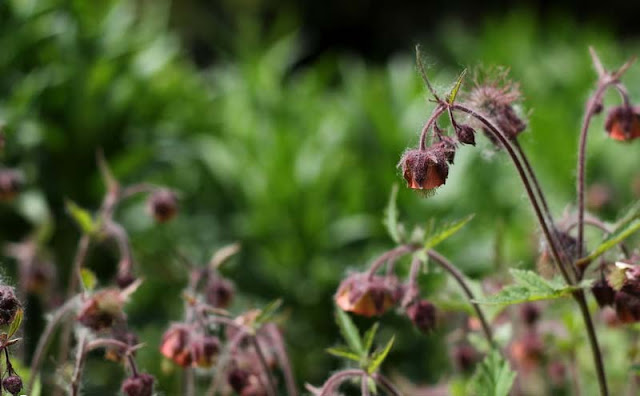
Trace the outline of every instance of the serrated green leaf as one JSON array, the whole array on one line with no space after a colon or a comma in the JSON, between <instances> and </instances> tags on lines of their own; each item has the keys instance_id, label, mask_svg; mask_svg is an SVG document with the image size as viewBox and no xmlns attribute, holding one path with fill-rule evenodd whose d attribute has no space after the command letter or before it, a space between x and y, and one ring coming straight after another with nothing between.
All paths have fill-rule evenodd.
<instances>
[{"instance_id":1,"label":"serrated green leaf","mask_svg":"<svg viewBox=\"0 0 640 396\"><path fill-rule=\"evenodd\" d=\"M366 370L370 374L372 374L377 371L377 370L383 362L385 358L386 358L392 347L396 336L392 336L386 345L382 350L378 350L372 355Z\"/></svg>"},{"instance_id":2,"label":"serrated green leaf","mask_svg":"<svg viewBox=\"0 0 640 396\"><path fill-rule=\"evenodd\" d=\"M345 341L351 350L355 352L362 357L366 356L366 352L364 348L360 334L357 328L351 319L348 314L340 309L336 309L336 322Z\"/></svg>"},{"instance_id":3,"label":"serrated green leaf","mask_svg":"<svg viewBox=\"0 0 640 396\"><path fill-rule=\"evenodd\" d=\"M455 100L467 71L467 69L464 69L459 76L457 80L455 85L451 91L448 98L448 103L453 104Z\"/></svg>"},{"instance_id":4,"label":"serrated green leaf","mask_svg":"<svg viewBox=\"0 0 640 396\"><path fill-rule=\"evenodd\" d=\"M364 342L363 340L364 346L364 352L369 353L373 344L373 341L377 332L379 326L379 322L376 322L366 331L364 337L363 336Z\"/></svg>"},{"instance_id":5,"label":"serrated green leaf","mask_svg":"<svg viewBox=\"0 0 640 396\"><path fill-rule=\"evenodd\" d=\"M578 260L578 265L585 264L595 259L624 240L637 231L640 230L640 218L634 218L630 221L626 221L621 224L591 253L586 257Z\"/></svg>"},{"instance_id":6,"label":"serrated green leaf","mask_svg":"<svg viewBox=\"0 0 640 396\"><path fill-rule=\"evenodd\" d=\"M497 293L480 299L476 298L475 302L482 304L493 305L509 305L532 301L555 299L570 295L574 291L578 289L588 287L592 281L586 281L582 282L578 285L565 285L558 277L550 281L543 278L534 272L515 269L509 270L516 283L505 287Z\"/></svg>"},{"instance_id":7,"label":"serrated green leaf","mask_svg":"<svg viewBox=\"0 0 640 396\"><path fill-rule=\"evenodd\" d=\"M18 308L15 315L13 320L9 326L7 337L9 339L17 332L22 322L24 314L24 312L22 308Z\"/></svg>"},{"instance_id":8,"label":"serrated green leaf","mask_svg":"<svg viewBox=\"0 0 640 396\"><path fill-rule=\"evenodd\" d=\"M396 243L401 243L402 237L399 227L399 216L397 208L397 202L398 184L393 184L391 192L387 206L385 210L385 216L383 222L391 239Z\"/></svg>"},{"instance_id":9,"label":"serrated green leaf","mask_svg":"<svg viewBox=\"0 0 640 396\"><path fill-rule=\"evenodd\" d=\"M491 351L479 366L478 366L470 384L471 388L471 394L475 396L508 396L516 376L516 374L510 367L508 362L502 358L498 351Z\"/></svg>"},{"instance_id":10,"label":"serrated green leaf","mask_svg":"<svg viewBox=\"0 0 640 396\"><path fill-rule=\"evenodd\" d=\"M468 222L472 220L475 215L472 214L460 220L446 225L442 227L434 233L429 232L426 240L424 244L425 248L428 249L432 248L450 237L456 233L465 226Z\"/></svg>"},{"instance_id":11,"label":"serrated green leaf","mask_svg":"<svg viewBox=\"0 0 640 396\"><path fill-rule=\"evenodd\" d=\"M332 355L337 357L349 359L357 362L361 362L361 357L356 353L349 348L350 347L342 346L340 347L334 347L326 349L326 352Z\"/></svg>"},{"instance_id":12,"label":"serrated green leaf","mask_svg":"<svg viewBox=\"0 0 640 396\"><path fill-rule=\"evenodd\" d=\"M281 307L282 303L282 299L276 299L268 304L262 309L260 313L256 318L254 322L257 327L269 321L273 316L277 310Z\"/></svg>"},{"instance_id":13,"label":"serrated green leaf","mask_svg":"<svg viewBox=\"0 0 640 396\"><path fill-rule=\"evenodd\" d=\"M84 234L93 234L97 228L93 218L89 211L82 208L72 201L68 200L66 202L66 209L69 214L74 220L78 225Z\"/></svg>"},{"instance_id":14,"label":"serrated green leaf","mask_svg":"<svg viewBox=\"0 0 640 396\"><path fill-rule=\"evenodd\" d=\"M97 278L94 272L87 268L81 268L80 270L81 280L84 290L90 292L90 291L94 290L97 283Z\"/></svg>"}]
</instances>

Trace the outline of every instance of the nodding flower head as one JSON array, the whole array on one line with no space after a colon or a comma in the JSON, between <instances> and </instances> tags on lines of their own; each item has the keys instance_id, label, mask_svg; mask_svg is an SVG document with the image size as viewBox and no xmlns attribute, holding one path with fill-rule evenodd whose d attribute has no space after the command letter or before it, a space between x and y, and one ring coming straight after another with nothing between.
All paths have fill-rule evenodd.
<instances>
[{"instance_id":1,"label":"nodding flower head","mask_svg":"<svg viewBox=\"0 0 640 396\"><path fill-rule=\"evenodd\" d=\"M127 378L122 384L121 389L122 393L126 396L152 396L153 390L154 377L149 374L143 373Z\"/></svg>"},{"instance_id":2,"label":"nodding flower head","mask_svg":"<svg viewBox=\"0 0 640 396\"><path fill-rule=\"evenodd\" d=\"M526 303L520 306L520 316L522 320L527 326L531 326L535 325L538 321L541 315L540 308L534 303Z\"/></svg>"},{"instance_id":3,"label":"nodding flower head","mask_svg":"<svg viewBox=\"0 0 640 396\"><path fill-rule=\"evenodd\" d=\"M14 319L18 310L21 306L20 302L15 295L14 289L9 286L4 285L0 287L0 326L9 325Z\"/></svg>"},{"instance_id":4,"label":"nodding flower head","mask_svg":"<svg viewBox=\"0 0 640 396\"><path fill-rule=\"evenodd\" d=\"M342 310L368 317L381 315L395 305L402 298L402 288L395 277L374 275L370 276L366 273L356 273L343 280L335 296L336 303Z\"/></svg>"},{"instance_id":5,"label":"nodding flower head","mask_svg":"<svg viewBox=\"0 0 640 396\"><path fill-rule=\"evenodd\" d=\"M152 193L148 200L148 205L149 211L158 223L163 223L168 221L174 217L178 210L178 200L176 195L173 191L163 188L157 190Z\"/></svg>"},{"instance_id":6,"label":"nodding flower head","mask_svg":"<svg viewBox=\"0 0 640 396\"><path fill-rule=\"evenodd\" d=\"M111 327L114 323L125 320L125 315L123 311L123 307L125 302L125 297L116 289L106 289L97 292L84 302L77 317L78 321L85 326L95 331L99 331Z\"/></svg>"},{"instance_id":7,"label":"nodding flower head","mask_svg":"<svg viewBox=\"0 0 640 396\"><path fill-rule=\"evenodd\" d=\"M407 316L420 331L424 333L428 333L434 329L436 324L437 311L435 306L430 302L426 300L419 300L409 305L406 309Z\"/></svg>"},{"instance_id":8,"label":"nodding flower head","mask_svg":"<svg viewBox=\"0 0 640 396\"><path fill-rule=\"evenodd\" d=\"M4 379L2 382L2 385L5 390L15 396L19 394L23 386L22 380L18 375L12 374Z\"/></svg>"},{"instance_id":9,"label":"nodding flower head","mask_svg":"<svg viewBox=\"0 0 640 396\"><path fill-rule=\"evenodd\" d=\"M209 304L217 308L226 308L229 306L234 295L234 285L228 280L216 275L210 275L206 288L206 299Z\"/></svg>"},{"instance_id":10,"label":"nodding flower head","mask_svg":"<svg viewBox=\"0 0 640 396\"><path fill-rule=\"evenodd\" d=\"M448 162L453 161L452 150L448 147L439 143L424 150L414 149L406 151L402 157L398 165L402 170L404 179L405 179L409 188L421 190L433 190L445 183L448 176L449 169Z\"/></svg>"},{"instance_id":11,"label":"nodding flower head","mask_svg":"<svg viewBox=\"0 0 640 396\"><path fill-rule=\"evenodd\" d=\"M591 289L595 299L600 307L611 306L614 304L616 291L610 285L606 278L602 277L592 285Z\"/></svg>"},{"instance_id":12,"label":"nodding flower head","mask_svg":"<svg viewBox=\"0 0 640 396\"><path fill-rule=\"evenodd\" d=\"M160 347L160 352L166 357L170 359L180 366L185 367L191 365L192 361L192 357L190 345L192 329L188 326L183 324L174 324L164 333Z\"/></svg>"},{"instance_id":13,"label":"nodding flower head","mask_svg":"<svg viewBox=\"0 0 640 396\"><path fill-rule=\"evenodd\" d=\"M526 129L526 123L517 113L514 107L515 103L521 100L521 96L519 85L513 82L508 79L508 69L500 69L496 74L496 76L485 79L481 84L476 76L475 86L468 95L468 103L473 107L477 109L491 120L499 130L503 132L508 139L513 140ZM483 125L482 127L483 131L495 145L500 146L499 142L493 136Z\"/></svg>"},{"instance_id":14,"label":"nodding flower head","mask_svg":"<svg viewBox=\"0 0 640 396\"><path fill-rule=\"evenodd\" d=\"M640 109L625 105L613 107L609 112L605 124L605 129L607 133L612 139L620 141L629 141L634 139L640 137Z\"/></svg>"},{"instance_id":15,"label":"nodding flower head","mask_svg":"<svg viewBox=\"0 0 640 396\"><path fill-rule=\"evenodd\" d=\"M19 193L21 189L23 184L23 180L21 174L15 170L9 169L0 169L0 202L7 202L12 200Z\"/></svg>"}]
</instances>

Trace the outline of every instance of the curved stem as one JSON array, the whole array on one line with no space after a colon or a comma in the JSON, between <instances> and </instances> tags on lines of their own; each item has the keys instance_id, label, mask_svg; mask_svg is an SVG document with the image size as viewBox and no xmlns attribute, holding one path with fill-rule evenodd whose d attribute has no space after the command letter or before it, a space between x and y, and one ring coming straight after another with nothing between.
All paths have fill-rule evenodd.
<instances>
[{"instance_id":1,"label":"curved stem","mask_svg":"<svg viewBox=\"0 0 640 396\"><path fill-rule=\"evenodd\" d=\"M475 301L475 297L466 282L462 273L452 264L448 260L433 249L429 249L427 252L428 257L432 259L455 279L462 289L476 313L480 321L486 338L490 345L496 347L495 341L494 341L491 329L481 308Z\"/></svg>"},{"instance_id":2,"label":"curved stem","mask_svg":"<svg viewBox=\"0 0 640 396\"><path fill-rule=\"evenodd\" d=\"M584 320L591 349L596 370L600 392L601 395L605 396L609 394L608 389L601 350L600 350L596 333L583 290L576 290L573 295L579 306Z\"/></svg>"},{"instance_id":3,"label":"curved stem","mask_svg":"<svg viewBox=\"0 0 640 396\"><path fill-rule=\"evenodd\" d=\"M73 373L71 385L71 396L77 396L79 393L80 383L85 360L86 334L82 334L78 343L78 348L76 356L76 360Z\"/></svg>"},{"instance_id":4,"label":"curved stem","mask_svg":"<svg viewBox=\"0 0 640 396\"><path fill-rule=\"evenodd\" d=\"M408 253L409 253L415 250L412 246L408 245L402 245L386 252L377 258L372 264L368 271L368 276L371 280L375 274L380 267L386 262Z\"/></svg>"},{"instance_id":5,"label":"curved stem","mask_svg":"<svg viewBox=\"0 0 640 396\"><path fill-rule=\"evenodd\" d=\"M537 218L552 252L554 258L561 273L567 284L573 284L573 281L568 272L566 266L571 266L571 263L567 263L561 259L558 246L550 231L535 195L531 184L520 160L516 154L510 140L506 138L502 132L487 118L473 109L460 104L453 104L452 108L470 115L482 123L486 128L502 145L506 150L513 162L524 186Z\"/></svg>"},{"instance_id":6,"label":"curved stem","mask_svg":"<svg viewBox=\"0 0 640 396\"><path fill-rule=\"evenodd\" d=\"M586 147L589 126L599 104L601 104L603 94L610 83L609 81L601 79L593 96L588 100L582 124L579 141L577 171L577 188L578 210L578 225L577 248L577 252L582 252L584 243L584 232L585 190Z\"/></svg>"},{"instance_id":7,"label":"curved stem","mask_svg":"<svg viewBox=\"0 0 640 396\"><path fill-rule=\"evenodd\" d=\"M322 387L321 391L319 396L330 396L332 391L336 388L342 383L346 380L352 377L362 376L366 375L366 372L360 369L348 369L337 372L330 377L329 378Z\"/></svg>"},{"instance_id":8,"label":"curved stem","mask_svg":"<svg viewBox=\"0 0 640 396\"><path fill-rule=\"evenodd\" d=\"M370 396L370 391L368 383L369 377L367 374L363 374L361 378L361 395L364 396Z\"/></svg>"},{"instance_id":9,"label":"curved stem","mask_svg":"<svg viewBox=\"0 0 640 396\"><path fill-rule=\"evenodd\" d=\"M438 105L435 109L430 117L424 126L421 132L419 143L419 149L423 151L426 150L426 142L429 130L430 130L432 125L437 119L446 109L446 107L442 105Z\"/></svg>"},{"instance_id":10,"label":"curved stem","mask_svg":"<svg viewBox=\"0 0 640 396\"><path fill-rule=\"evenodd\" d=\"M255 335L251 335L249 338L258 356L260 362L263 367L264 373L268 380L268 385L267 390L269 395L275 396L277 393L277 389L270 369L266 361L265 356L263 352Z\"/></svg>"},{"instance_id":11,"label":"curved stem","mask_svg":"<svg viewBox=\"0 0 640 396\"><path fill-rule=\"evenodd\" d=\"M214 396L218 390L222 385L224 371L231 356L231 354L243 339L245 338L246 334L244 331L239 331L229 342L227 347L225 351L220 356L209 387L207 391L207 396Z\"/></svg>"},{"instance_id":12,"label":"curved stem","mask_svg":"<svg viewBox=\"0 0 640 396\"><path fill-rule=\"evenodd\" d=\"M402 394L393 384L390 380L383 375L379 373L374 373L373 376L374 380L381 386L392 396L401 396Z\"/></svg>"},{"instance_id":13,"label":"curved stem","mask_svg":"<svg viewBox=\"0 0 640 396\"><path fill-rule=\"evenodd\" d=\"M57 310L47 324L40 337L32 358L30 366L30 375L28 384L26 388L27 390L31 390L38 375L42 359L52 337L55 329L58 324L71 309L75 303L76 298L74 297Z\"/></svg>"},{"instance_id":14,"label":"curved stem","mask_svg":"<svg viewBox=\"0 0 640 396\"><path fill-rule=\"evenodd\" d=\"M269 336L273 341L278 360L284 375L288 396L297 396L298 394L294 377L284 341L279 329L274 325L269 326L264 328L268 332Z\"/></svg>"}]
</instances>

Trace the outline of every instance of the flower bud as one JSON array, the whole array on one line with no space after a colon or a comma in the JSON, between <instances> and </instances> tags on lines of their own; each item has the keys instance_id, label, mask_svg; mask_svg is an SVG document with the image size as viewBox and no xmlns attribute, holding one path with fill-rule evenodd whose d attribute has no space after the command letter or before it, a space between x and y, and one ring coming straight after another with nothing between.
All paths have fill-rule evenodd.
<instances>
[{"instance_id":1,"label":"flower bud","mask_svg":"<svg viewBox=\"0 0 640 396\"><path fill-rule=\"evenodd\" d=\"M478 361L480 356L476 350L471 345L467 344L462 344L454 347L452 355L453 361L456 368L460 371L466 373L472 371L475 365Z\"/></svg>"},{"instance_id":2,"label":"flower bud","mask_svg":"<svg viewBox=\"0 0 640 396\"><path fill-rule=\"evenodd\" d=\"M407 315L413 323L422 333L427 333L435 329L437 312L436 307L430 302L426 300L420 300L408 306L406 310Z\"/></svg>"},{"instance_id":3,"label":"flower bud","mask_svg":"<svg viewBox=\"0 0 640 396\"><path fill-rule=\"evenodd\" d=\"M607 133L612 139L620 141L629 141L634 139L640 137L640 120L638 112L633 107L625 105L613 107L609 112L605 124L605 129Z\"/></svg>"},{"instance_id":4,"label":"flower bud","mask_svg":"<svg viewBox=\"0 0 640 396\"><path fill-rule=\"evenodd\" d=\"M402 169L403 176L410 188L417 189L432 190L444 184L448 176L448 170L447 158L444 152L440 151L435 151L430 148L426 150L421 150L415 149L405 152L399 164Z\"/></svg>"},{"instance_id":5,"label":"flower bud","mask_svg":"<svg viewBox=\"0 0 640 396\"><path fill-rule=\"evenodd\" d=\"M603 277L597 281L593 284L591 290L599 306L600 307L611 306L614 304L616 291L610 286L607 280Z\"/></svg>"},{"instance_id":6,"label":"flower bud","mask_svg":"<svg viewBox=\"0 0 640 396\"><path fill-rule=\"evenodd\" d=\"M16 314L21 305L15 295L14 290L11 286L2 285L0 288L0 326L8 325L13 322Z\"/></svg>"},{"instance_id":7,"label":"flower bud","mask_svg":"<svg viewBox=\"0 0 640 396\"><path fill-rule=\"evenodd\" d=\"M168 329L163 336L160 348L160 352L166 357L170 359L182 367L186 367L192 364L192 356L190 343L192 330L189 326L181 324L175 324Z\"/></svg>"},{"instance_id":8,"label":"flower bud","mask_svg":"<svg viewBox=\"0 0 640 396\"><path fill-rule=\"evenodd\" d=\"M0 169L0 202L7 202L12 200L19 193L21 189L23 184L21 175L17 171L8 169Z\"/></svg>"},{"instance_id":9,"label":"flower bud","mask_svg":"<svg viewBox=\"0 0 640 396\"><path fill-rule=\"evenodd\" d=\"M178 202L176 194L172 191L168 189L158 189L149 197L148 204L149 211L158 223L162 223L167 221L174 217L178 209Z\"/></svg>"},{"instance_id":10,"label":"flower bud","mask_svg":"<svg viewBox=\"0 0 640 396\"><path fill-rule=\"evenodd\" d=\"M243 390L249 383L250 373L243 369L235 368L228 372L227 380L232 389L237 393L241 394Z\"/></svg>"},{"instance_id":11,"label":"flower bud","mask_svg":"<svg viewBox=\"0 0 640 396\"><path fill-rule=\"evenodd\" d=\"M531 326L535 324L539 320L540 316L540 308L536 304L532 303L524 303L520 308L520 316L522 320L527 326Z\"/></svg>"},{"instance_id":12,"label":"flower bud","mask_svg":"<svg viewBox=\"0 0 640 396\"><path fill-rule=\"evenodd\" d=\"M637 293L635 293L625 286L615 294L615 299L614 304L617 316L621 323L632 323L640 321L640 298Z\"/></svg>"},{"instance_id":13,"label":"flower bud","mask_svg":"<svg viewBox=\"0 0 640 396\"><path fill-rule=\"evenodd\" d=\"M200 336L194 338L191 342L191 352L194 366L201 367L210 367L214 362L220 350L220 342L217 336Z\"/></svg>"},{"instance_id":14,"label":"flower bud","mask_svg":"<svg viewBox=\"0 0 640 396\"><path fill-rule=\"evenodd\" d=\"M366 273L358 273L351 275L342 282L336 294L335 299L336 303L342 310L368 317L381 315L397 303L401 298L401 289L395 277L385 277L376 275L370 276Z\"/></svg>"},{"instance_id":15,"label":"flower bud","mask_svg":"<svg viewBox=\"0 0 640 396\"><path fill-rule=\"evenodd\" d=\"M122 384L121 389L122 393L126 396L152 396L153 390L154 377L147 373L143 373L127 378Z\"/></svg>"},{"instance_id":16,"label":"flower bud","mask_svg":"<svg viewBox=\"0 0 640 396\"><path fill-rule=\"evenodd\" d=\"M469 125L462 124L457 126L456 131L456 135L460 143L475 146L475 130Z\"/></svg>"},{"instance_id":17,"label":"flower bud","mask_svg":"<svg viewBox=\"0 0 640 396\"><path fill-rule=\"evenodd\" d=\"M99 331L110 327L118 320L124 320L124 315L123 308L124 300L119 291L114 289L106 289L95 293L92 297L85 301L77 317L78 321L85 326L95 331Z\"/></svg>"},{"instance_id":18,"label":"flower bud","mask_svg":"<svg viewBox=\"0 0 640 396\"><path fill-rule=\"evenodd\" d=\"M13 374L4 379L2 383L4 390L10 393L14 396L19 394L23 386L22 381L20 377L14 374Z\"/></svg>"},{"instance_id":19,"label":"flower bud","mask_svg":"<svg viewBox=\"0 0 640 396\"><path fill-rule=\"evenodd\" d=\"M209 280L206 287L206 302L216 308L226 308L229 306L234 295L234 288L232 283L226 279L218 276L212 275Z\"/></svg>"}]
</instances>

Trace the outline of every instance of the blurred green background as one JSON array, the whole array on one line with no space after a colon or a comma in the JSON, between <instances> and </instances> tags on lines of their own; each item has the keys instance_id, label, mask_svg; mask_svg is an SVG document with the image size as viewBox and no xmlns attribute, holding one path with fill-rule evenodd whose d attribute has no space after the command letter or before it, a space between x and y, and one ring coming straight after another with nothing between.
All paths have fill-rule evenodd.
<instances>
[{"instance_id":1,"label":"blurred green background","mask_svg":"<svg viewBox=\"0 0 640 396\"><path fill-rule=\"evenodd\" d=\"M300 7L266 6L260 2L220 2L203 13L199 2L132 1L7 0L0 2L0 118L6 126L7 146L1 164L23 171L27 190L12 204L0 205L0 242L21 241L49 212L56 224L48 246L58 270L62 291L80 232L64 211L64 198L96 210L105 191L94 162L97 149L102 148L117 177L124 183L144 181L167 185L181 192L181 212L173 222L158 227L145 213L143 198L121 207L116 217L128 229L144 283L126 309L131 325L148 346L140 351L141 366L158 377L158 389L172 396L179 388L179 376L162 372L157 344L168 323L182 318L181 290L186 286L186 271L174 257L176 250L199 262L206 262L215 249L235 240L243 243L242 253L222 270L240 290L236 311L283 297L287 319L284 327L298 382L319 383L342 364L323 351L338 340L331 297L347 271L363 268L377 254L393 246L380 221L393 183L403 183L396 165L404 149L417 143L418 134L432 107L415 67L413 48L418 42L430 65L429 73L439 89L446 90L464 67L507 65L521 85L530 127L520 140L535 166L557 217L574 201L576 148L583 103L595 81L586 47L593 44L607 65L614 67L639 49L633 35L620 36L613 18L579 23L571 14L556 10L542 19L530 8L481 13L482 18L447 16L424 25L424 34L393 36L377 48L355 51L351 33L344 30L344 47L315 41ZM453 220L475 212L474 221L440 248L469 275L476 277L494 272L496 238L500 235L502 261L512 266L533 266L539 248L532 213L517 177L505 156L494 152L484 138L477 147L461 147L446 185L428 200L401 187L398 202L403 218L413 224ZM612 201L599 214L612 221L620 208L633 199L633 179L638 176L637 147L606 141L599 115L589 145L588 183L601 182L612 188ZM419 382L437 382L449 364L439 334L424 337L412 329L409 321L390 313L383 318L385 332L399 334L388 365ZM91 359L84 379L86 395L112 394L122 379L122 370L112 363ZM93 248L88 262L105 286L112 279L117 261L116 250L109 245ZM43 301L29 298L25 340L29 354L43 325ZM637 66L625 77L633 99L639 95ZM15 282L15 263L7 258L2 260L4 278ZM371 29L384 37L384 22Z\"/></svg>"}]
</instances>

